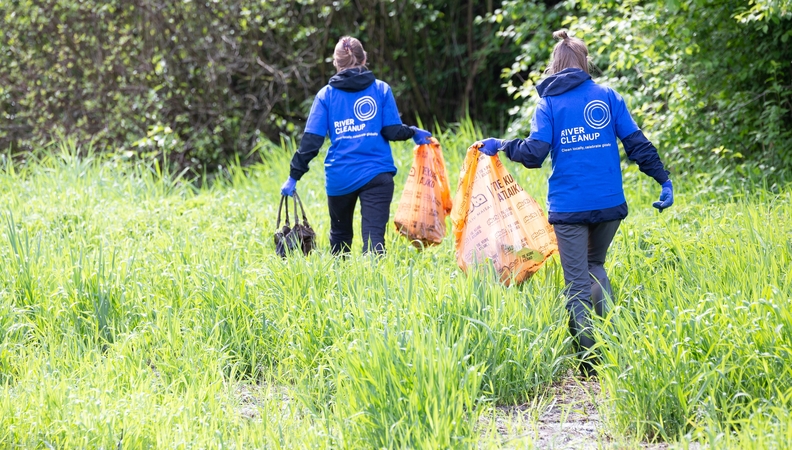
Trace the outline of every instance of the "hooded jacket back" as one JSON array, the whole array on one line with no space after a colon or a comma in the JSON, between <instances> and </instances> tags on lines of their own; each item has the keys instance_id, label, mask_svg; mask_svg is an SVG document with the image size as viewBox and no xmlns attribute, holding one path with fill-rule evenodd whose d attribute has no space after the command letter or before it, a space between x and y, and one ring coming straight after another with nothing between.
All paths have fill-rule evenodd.
<instances>
[{"instance_id":1,"label":"hooded jacket back","mask_svg":"<svg viewBox=\"0 0 792 450\"><path fill-rule=\"evenodd\" d=\"M592 82L590 75L579 69L566 69L545 79L536 87L541 98L531 124L531 138L551 144L552 173L549 180L548 209L551 213L571 213L614 208L626 203L622 185L620 157L617 138L622 139L639 130L620 95L611 89Z\"/></svg>"},{"instance_id":2,"label":"hooded jacket back","mask_svg":"<svg viewBox=\"0 0 792 450\"><path fill-rule=\"evenodd\" d=\"M396 172L390 145L381 132L383 127L402 124L390 86L381 80L377 80L370 71L361 69L348 69L333 76L328 85L321 89L314 100L305 129L306 133L329 137L331 142L325 161L326 185L327 194L331 196L345 195L358 189L381 173Z\"/></svg>"}]
</instances>

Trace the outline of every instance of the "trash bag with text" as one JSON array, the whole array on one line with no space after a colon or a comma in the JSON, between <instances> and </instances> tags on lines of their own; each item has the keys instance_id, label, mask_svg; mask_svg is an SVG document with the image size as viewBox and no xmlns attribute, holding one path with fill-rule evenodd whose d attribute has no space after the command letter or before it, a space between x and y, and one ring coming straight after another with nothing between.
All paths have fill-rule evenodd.
<instances>
[{"instance_id":1,"label":"trash bag with text","mask_svg":"<svg viewBox=\"0 0 792 450\"><path fill-rule=\"evenodd\" d=\"M533 275L552 254L557 252L557 243L554 231L537 202L518 184L503 165L498 156L488 156L480 152L477 146L470 146L460 173L460 177L451 215L455 243L457 263L466 273L471 266L490 261L499 276L501 282L506 285L521 283Z\"/></svg>"},{"instance_id":2,"label":"trash bag with text","mask_svg":"<svg viewBox=\"0 0 792 450\"><path fill-rule=\"evenodd\" d=\"M398 232L407 238L415 246L420 248L441 243L446 233L446 217L450 214L452 206L450 191L442 150L437 139L431 138L432 143L427 145L418 145L413 149L414 156L413 161L394 219L394 223Z\"/></svg>"}]
</instances>

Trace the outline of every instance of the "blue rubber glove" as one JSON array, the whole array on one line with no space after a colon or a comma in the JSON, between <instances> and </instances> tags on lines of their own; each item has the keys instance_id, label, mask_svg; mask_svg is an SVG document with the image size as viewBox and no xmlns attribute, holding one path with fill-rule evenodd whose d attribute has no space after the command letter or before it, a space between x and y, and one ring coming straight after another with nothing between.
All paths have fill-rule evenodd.
<instances>
[{"instance_id":1,"label":"blue rubber glove","mask_svg":"<svg viewBox=\"0 0 792 450\"><path fill-rule=\"evenodd\" d=\"M493 156L497 154L502 145L502 140L494 138L488 138L480 141L482 145L479 149L479 151L489 156Z\"/></svg>"},{"instance_id":2,"label":"blue rubber glove","mask_svg":"<svg viewBox=\"0 0 792 450\"><path fill-rule=\"evenodd\" d=\"M416 145L424 145L432 143L429 139L432 135L431 133L425 130L418 128L414 126L409 127L414 130L415 134L413 135L413 139Z\"/></svg>"},{"instance_id":3,"label":"blue rubber glove","mask_svg":"<svg viewBox=\"0 0 792 450\"><path fill-rule=\"evenodd\" d=\"M281 194L287 196L293 196L295 192L297 180L294 179L290 176L287 181L283 184L281 190Z\"/></svg>"},{"instance_id":4,"label":"blue rubber glove","mask_svg":"<svg viewBox=\"0 0 792 450\"><path fill-rule=\"evenodd\" d=\"M670 179L662 184L662 188L660 196L658 201L654 202L652 206L656 208L661 212L666 208L670 207L673 203L673 187Z\"/></svg>"}]
</instances>

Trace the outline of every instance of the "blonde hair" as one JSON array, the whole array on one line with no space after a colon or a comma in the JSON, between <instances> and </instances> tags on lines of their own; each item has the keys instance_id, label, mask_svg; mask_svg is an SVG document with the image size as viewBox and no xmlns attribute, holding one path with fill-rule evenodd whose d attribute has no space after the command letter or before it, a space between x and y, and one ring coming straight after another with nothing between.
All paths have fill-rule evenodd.
<instances>
[{"instance_id":1,"label":"blonde hair","mask_svg":"<svg viewBox=\"0 0 792 450\"><path fill-rule=\"evenodd\" d=\"M561 29L553 33L553 38L559 41L554 47L552 55L552 60L547 69L547 73L552 74L556 73L568 68L577 68L589 73L588 51L586 45L583 40L568 35L566 30Z\"/></svg>"},{"instance_id":2,"label":"blonde hair","mask_svg":"<svg viewBox=\"0 0 792 450\"><path fill-rule=\"evenodd\" d=\"M365 67L367 55L360 41L353 37L345 36L340 38L334 49L333 60L333 64L339 72L347 69Z\"/></svg>"}]
</instances>

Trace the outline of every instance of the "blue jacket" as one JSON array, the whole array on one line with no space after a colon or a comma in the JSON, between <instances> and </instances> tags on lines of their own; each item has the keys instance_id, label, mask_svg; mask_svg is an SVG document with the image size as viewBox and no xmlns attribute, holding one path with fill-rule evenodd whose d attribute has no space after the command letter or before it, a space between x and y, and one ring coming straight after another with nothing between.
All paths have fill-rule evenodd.
<instances>
[{"instance_id":1,"label":"blue jacket","mask_svg":"<svg viewBox=\"0 0 792 450\"><path fill-rule=\"evenodd\" d=\"M376 79L370 71L363 69L348 69L333 76L327 85L321 89L314 99L300 147L292 158L290 176L298 181L308 170L308 164L318 153L326 136L330 137L331 144L325 159L326 191L329 196L339 196L354 192L381 173L396 173L389 140L408 140L415 132L402 124L390 86L386 83Z\"/></svg>"},{"instance_id":2,"label":"blue jacket","mask_svg":"<svg viewBox=\"0 0 792 450\"><path fill-rule=\"evenodd\" d=\"M641 171L653 177L660 184L668 180L668 176L654 146L648 141L632 118L622 97L612 89L599 85L592 81L590 75L579 69L566 69L548 77L536 87L541 98L531 124L531 133L528 139L504 141L503 148L509 158L531 168L540 167L547 155L551 154L552 173L550 177L547 203L550 223L592 223L624 219L628 212L623 190L621 169L617 138L621 140L629 159L637 162Z\"/></svg>"}]
</instances>

